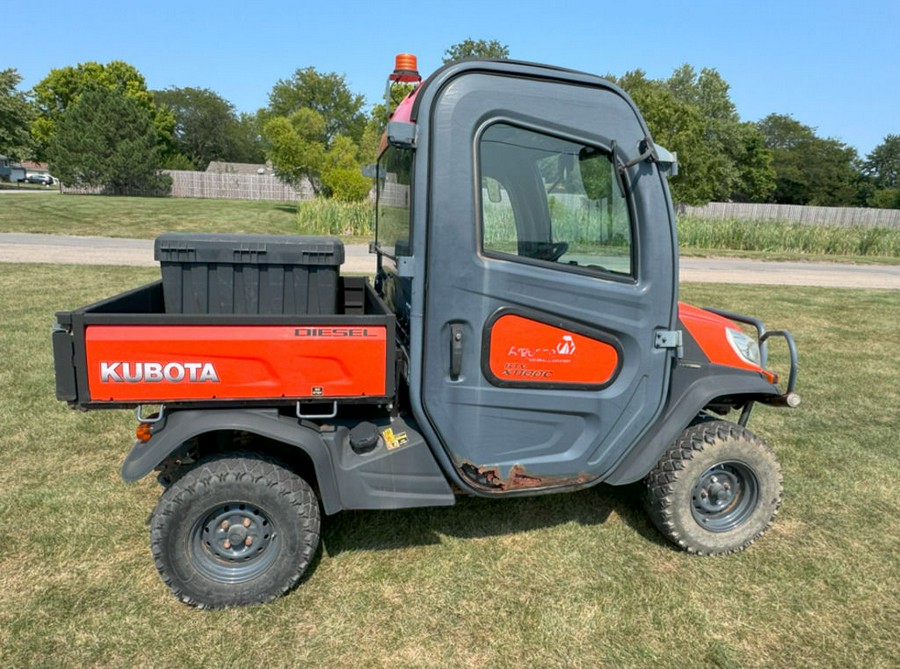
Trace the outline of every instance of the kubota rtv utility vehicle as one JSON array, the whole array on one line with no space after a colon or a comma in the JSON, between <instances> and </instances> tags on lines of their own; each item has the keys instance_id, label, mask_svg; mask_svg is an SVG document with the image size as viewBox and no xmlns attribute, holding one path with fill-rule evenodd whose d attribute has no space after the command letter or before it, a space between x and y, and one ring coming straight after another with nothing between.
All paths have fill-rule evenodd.
<instances>
[{"instance_id":1,"label":"kubota rtv utility vehicle","mask_svg":"<svg viewBox=\"0 0 900 669\"><path fill-rule=\"evenodd\" d=\"M789 333L767 330L755 319L679 304L676 227L665 175L674 169L673 156L655 144L629 96L602 78L562 69L509 61L463 61L441 68L402 102L389 123L378 162L374 282L338 274L344 247L334 238L165 234L155 243L163 280L58 316L53 336L58 397L79 409L138 407L138 440L125 460L121 474L129 482L156 471L164 489L151 521L151 552L164 581L186 603L214 607L265 602L291 589L307 569L319 543L320 513L453 504L458 495L508 497L646 480L651 518L662 533L682 548L702 555L743 550L769 527L782 499L782 477L771 449L745 428L754 403L795 407L796 351ZM776 336L786 341L792 361L785 386L766 366L767 343ZM410 58L402 58L393 79L416 79Z\"/></svg>"}]
</instances>

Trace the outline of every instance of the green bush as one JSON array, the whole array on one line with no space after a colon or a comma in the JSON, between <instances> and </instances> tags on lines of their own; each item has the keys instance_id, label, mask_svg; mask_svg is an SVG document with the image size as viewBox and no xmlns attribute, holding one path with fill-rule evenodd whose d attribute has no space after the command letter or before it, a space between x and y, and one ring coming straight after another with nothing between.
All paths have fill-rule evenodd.
<instances>
[{"instance_id":1,"label":"green bush","mask_svg":"<svg viewBox=\"0 0 900 669\"><path fill-rule=\"evenodd\" d=\"M367 198L372 186L372 180L362 175L359 168L335 168L323 172L321 176L322 183L330 190L333 199L343 202L361 202Z\"/></svg>"},{"instance_id":2,"label":"green bush","mask_svg":"<svg viewBox=\"0 0 900 669\"><path fill-rule=\"evenodd\" d=\"M900 208L900 187L882 189L875 191L870 200L871 206L886 209L895 209Z\"/></svg>"},{"instance_id":3,"label":"green bush","mask_svg":"<svg viewBox=\"0 0 900 669\"><path fill-rule=\"evenodd\" d=\"M329 235L371 237L374 233L374 208L369 202L348 202L335 199L315 198L315 199L299 202L297 208L297 218L300 234L317 235Z\"/></svg>"}]
</instances>

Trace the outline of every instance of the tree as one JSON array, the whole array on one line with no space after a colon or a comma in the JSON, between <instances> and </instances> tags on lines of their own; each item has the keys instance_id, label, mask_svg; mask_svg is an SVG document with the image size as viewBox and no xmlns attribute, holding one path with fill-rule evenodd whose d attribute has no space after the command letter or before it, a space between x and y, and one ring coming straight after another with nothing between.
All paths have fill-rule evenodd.
<instances>
[{"instance_id":1,"label":"tree","mask_svg":"<svg viewBox=\"0 0 900 669\"><path fill-rule=\"evenodd\" d=\"M884 139L867 157L863 165L864 172L873 182L877 188L889 188L900 186L900 135L889 134Z\"/></svg>"},{"instance_id":2,"label":"tree","mask_svg":"<svg viewBox=\"0 0 900 669\"><path fill-rule=\"evenodd\" d=\"M365 134L367 146L371 143L371 123L362 111L364 98L349 91L343 76L332 73L323 74L310 67L297 70L290 81L279 81L272 90L268 109L264 111L263 138L266 144L266 153L280 178L296 187L307 178L316 193L343 199L361 199L368 191L371 183L362 176L358 158L358 146Z\"/></svg>"},{"instance_id":3,"label":"tree","mask_svg":"<svg viewBox=\"0 0 900 669\"><path fill-rule=\"evenodd\" d=\"M509 47L496 40L474 40L468 38L462 42L453 45L446 50L443 60L444 64L468 58L484 58L509 59Z\"/></svg>"},{"instance_id":4,"label":"tree","mask_svg":"<svg viewBox=\"0 0 900 669\"><path fill-rule=\"evenodd\" d=\"M869 203L873 208L891 209L900 209L900 187L894 187L890 188L885 188L877 190L872 194Z\"/></svg>"},{"instance_id":5,"label":"tree","mask_svg":"<svg viewBox=\"0 0 900 669\"><path fill-rule=\"evenodd\" d=\"M210 161L251 162L248 158L253 155L250 136L231 103L209 89L187 87L183 88L174 88L152 92L155 104L170 111L175 118L174 135L174 146L177 151L188 158L193 165L192 169L205 170Z\"/></svg>"},{"instance_id":6,"label":"tree","mask_svg":"<svg viewBox=\"0 0 900 669\"><path fill-rule=\"evenodd\" d=\"M358 148L350 138L338 135L325 155L321 176L322 181L332 198L343 201L362 201L368 194L372 185L371 179L362 175L360 163L357 158Z\"/></svg>"},{"instance_id":7,"label":"tree","mask_svg":"<svg viewBox=\"0 0 900 669\"><path fill-rule=\"evenodd\" d=\"M712 200L765 199L774 187L774 171L771 166L771 156L758 129L752 124L742 123L729 96L729 86L715 69L705 68L698 73L691 65L682 65L666 80L650 80L642 70L627 73L616 82L629 93L643 113L655 141L678 154L679 175L669 180L675 201L685 204L704 204Z\"/></svg>"},{"instance_id":8,"label":"tree","mask_svg":"<svg viewBox=\"0 0 900 669\"><path fill-rule=\"evenodd\" d=\"M857 166L858 157L854 149L835 139L822 139L815 134L815 130L786 115L772 113L757 124L773 157L773 166L776 172L776 187L771 197L776 203L827 206L851 206L858 203L859 177Z\"/></svg>"},{"instance_id":9,"label":"tree","mask_svg":"<svg viewBox=\"0 0 900 669\"><path fill-rule=\"evenodd\" d=\"M679 175L670 179L670 187L675 201L684 204L704 204L712 198L714 184L707 173L708 153L703 137L703 123L698 109L688 103L678 99L672 91L661 81L648 79L643 71L637 70L625 74L616 82L628 92L642 112L655 141L670 150L678 153Z\"/></svg>"},{"instance_id":10,"label":"tree","mask_svg":"<svg viewBox=\"0 0 900 669\"><path fill-rule=\"evenodd\" d=\"M267 156L272 162L276 174L280 179L296 188L300 187L304 179L308 179L317 193L321 191L319 176L324 165L326 149L325 145L326 123L321 114L313 109L301 108L288 117L280 116L271 119L263 126L263 136L267 144Z\"/></svg>"},{"instance_id":11,"label":"tree","mask_svg":"<svg viewBox=\"0 0 900 669\"><path fill-rule=\"evenodd\" d=\"M732 186L732 194L730 199L737 201L766 202L776 188L776 174L771 151L766 147L764 135L753 122L744 122L737 128L737 151L734 158L738 171L738 179Z\"/></svg>"},{"instance_id":12,"label":"tree","mask_svg":"<svg viewBox=\"0 0 900 669\"><path fill-rule=\"evenodd\" d=\"M232 159L236 162L255 163L261 163L265 161L265 156L262 141L262 134L261 113L241 113L238 117L238 122L234 129L233 148L235 152Z\"/></svg>"},{"instance_id":13,"label":"tree","mask_svg":"<svg viewBox=\"0 0 900 669\"><path fill-rule=\"evenodd\" d=\"M888 134L884 139L866 158L863 164L863 174L879 189L900 186L900 135Z\"/></svg>"},{"instance_id":14,"label":"tree","mask_svg":"<svg viewBox=\"0 0 900 669\"><path fill-rule=\"evenodd\" d=\"M51 70L50 74L34 87L33 94L38 116L31 125L31 134L37 145L37 153L43 156L54 137L60 120L69 108L77 102L85 91L100 88L116 91L134 101L148 112L157 137L157 142L164 146L171 143L175 123L173 115L167 110L158 108L154 103L152 94L148 91L144 78L136 68L122 61L113 61L105 65L95 62L88 62L73 66Z\"/></svg>"},{"instance_id":15,"label":"tree","mask_svg":"<svg viewBox=\"0 0 900 669\"><path fill-rule=\"evenodd\" d=\"M351 138L340 134L334 137L330 146L326 146L326 122L318 112L305 108L297 111L288 118L276 117L267 122L263 131L268 147L268 155L279 178L298 189L306 179L311 184L315 193L348 201L362 200L367 194L371 186L370 180L362 176L359 162L357 158L358 148Z\"/></svg>"},{"instance_id":16,"label":"tree","mask_svg":"<svg viewBox=\"0 0 900 669\"><path fill-rule=\"evenodd\" d=\"M714 68L702 68L699 73L691 65L685 64L675 70L665 84L678 100L697 109L701 118L705 162L701 177L710 181L704 191L709 192L711 200L764 200L775 187L775 172L771 165L771 156L758 129L753 124L742 123L729 94L730 86Z\"/></svg>"},{"instance_id":17,"label":"tree","mask_svg":"<svg viewBox=\"0 0 900 669\"><path fill-rule=\"evenodd\" d=\"M22 78L15 69L0 70L0 153L16 160L21 160L27 157L31 150L31 142L29 134L29 124L33 117L33 111L24 93L16 90Z\"/></svg>"},{"instance_id":18,"label":"tree","mask_svg":"<svg viewBox=\"0 0 900 669\"><path fill-rule=\"evenodd\" d=\"M303 69L297 69L290 80L278 80L269 96L269 104L266 114L267 118L278 116L287 118L301 109L310 109L319 114L325 123L324 132L326 144L331 142L336 135L341 134L348 136L355 142L359 142L365 129L366 117L362 110L366 102L363 96L351 92L347 86L344 76L333 73L321 73L311 66Z\"/></svg>"},{"instance_id":19,"label":"tree","mask_svg":"<svg viewBox=\"0 0 900 669\"><path fill-rule=\"evenodd\" d=\"M702 139L702 161L696 161L698 169L694 175L694 190L704 194L703 199L720 201L730 199L737 186L740 177L736 159L740 151L737 135L740 121L734 106L728 95L729 86L714 69L705 68L698 74L692 66L685 64L675 70L664 86L680 101L697 111Z\"/></svg>"},{"instance_id":20,"label":"tree","mask_svg":"<svg viewBox=\"0 0 900 669\"><path fill-rule=\"evenodd\" d=\"M122 194L166 191L172 180L157 173L161 151L152 113L140 102L118 90L98 86L81 92L77 99L58 120L48 151L51 168L64 184L100 187L113 194Z\"/></svg>"},{"instance_id":21,"label":"tree","mask_svg":"<svg viewBox=\"0 0 900 669\"><path fill-rule=\"evenodd\" d=\"M862 166L863 179L867 188L867 203L871 206L879 208L900 208L900 135L889 134L884 139L867 157Z\"/></svg>"}]
</instances>

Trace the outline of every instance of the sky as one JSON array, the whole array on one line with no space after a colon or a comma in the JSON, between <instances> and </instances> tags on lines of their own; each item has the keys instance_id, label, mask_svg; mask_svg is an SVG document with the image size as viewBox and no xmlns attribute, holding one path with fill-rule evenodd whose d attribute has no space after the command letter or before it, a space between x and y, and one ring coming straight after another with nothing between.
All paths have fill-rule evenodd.
<instances>
[{"instance_id":1,"label":"sky","mask_svg":"<svg viewBox=\"0 0 900 669\"><path fill-rule=\"evenodd\" d=\"M772 113L786 114L815 129L819 137L839 139L865 156L889 134L900 134L900 0L813 1L781 0L667 2L487 0L378 2L338 0L262 2L223 0L217 2L46 0L38 4L11 6L3 18L6 47L0 59L0 69L15 68L23 78L18 90L29 90L52 70L89 61L123 60L140 70L150 90L178 87L209 88L230 102L242 113L266 107L273 85L305 67L344 75L350 91L364 95L369 105L379 102L396 53L415 53L423 76L440 67L446 48L467 39L497 40L509 47L510 57L616 77L640 68L651 78L666 78L682 64L716 69L730 86L730 95L742 120L757 121Z\"/></svg>"}]
</instances>

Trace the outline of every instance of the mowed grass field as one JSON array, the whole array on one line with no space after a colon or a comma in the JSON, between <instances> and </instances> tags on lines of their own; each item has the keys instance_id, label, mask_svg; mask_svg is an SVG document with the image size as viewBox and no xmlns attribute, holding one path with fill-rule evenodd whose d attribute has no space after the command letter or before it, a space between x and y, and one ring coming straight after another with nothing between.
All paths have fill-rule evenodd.
<instances>
[{"instance_id":1,"label":"mowed grass field","mask_svg":"<svg viewBox=\"0 0 900 669\"><path fill-rule=\"evenodd\" d=\"M296 204L289 202L269 202L203 199L120 197L65 195L57 193L0 193L0 232L35 233L146 239L152 239L165 232L203 232L277 234L298 234Z\"/></svg>"},{"instance_id":2,"label":"mowed grass field","mask_svg":"<svg viewBox=\"0 0 900 669\"><path fill-rule=\"evenodd\" d=\"M441 667L707 667L730 668L773 667L896 668L900 662L900 497L897 493L900 380L896 342L900 292L684 285L681 297L693 303L742 311L794 332L802 357L798 388L805 402L796 411L756 408L749 426L770 441L784 469L785 503L772 531L746 552L725 558L697 558L675 551L659 537L640 509L641 486L594 488L576 493L510 500L461 499L455 507L394 512L347 512L324 521L322 550L305 582L288 596L258 608L203 613L178 603L158 578L149 552L147 518L160 491L152 477L126 486L117 472L133 438L134 416L127 411L76 413L55 400L50 340L54 311L73 308L155 278L153 269L0 264L0 382L6 393L0 412L0 663L8 667ZM784 365L785 355L779 349L773 363Z\"/></svg>"}]
</instances>

